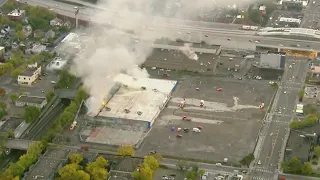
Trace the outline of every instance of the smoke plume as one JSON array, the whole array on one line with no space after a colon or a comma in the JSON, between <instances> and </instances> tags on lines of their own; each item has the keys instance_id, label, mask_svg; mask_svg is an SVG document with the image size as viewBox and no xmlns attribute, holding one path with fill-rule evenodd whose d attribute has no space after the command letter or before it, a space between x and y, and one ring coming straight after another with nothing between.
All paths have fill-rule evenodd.
<instances>
[{"instance_id":1,"label":"smoke plume","mask_svg":"<svg viewBox=\"0 0 320 180\"><path fill-rule=\"evenodd\" d=\"M113 78L119 73L125 71L130 75L137 77L147 77L148 75L145 70L142 70L137 66L143 63L152 51L152 43L157 39L164 37L171 37L178 32L176 29L165 28L157 29L159 24L172 23L163 18L156 18L154 17L165 16L172 18L183 18L194 19L200 16L204 16L204 11L212 11L217 7L233 4L230 0L227 4L225 0L220 3L210 0L202 0L200 1L188 0L110 0L107 2L100 0L99 7L107 11L97 11L89 18L95 21L99 22L85 30L86 34L82 37L81 44L81 49L73 60L73 64L71 68L71 72L82 79L84 86L91 96L89 104L91 110L93 114L98 112L104 100L111 90L114 84ZM132 29L129 33L119 30L121 29Z\"/></svg>"}]
</instances>

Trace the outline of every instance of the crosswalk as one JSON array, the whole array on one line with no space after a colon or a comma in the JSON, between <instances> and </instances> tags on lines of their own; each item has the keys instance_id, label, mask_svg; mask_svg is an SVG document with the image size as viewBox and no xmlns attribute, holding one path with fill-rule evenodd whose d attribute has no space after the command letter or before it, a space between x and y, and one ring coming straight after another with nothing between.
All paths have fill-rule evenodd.
<instances>
[{"instance_id":1,"label":"crosswalk","mask_svg":"<svg viewBox=\"0 0 320 180\"><path fill-rule=\"evenodd\" d=\"M255 176L251 179L254 180L273 180L273 178L268 178L259 176Z\"/></svg>"},{"instance_id":2,"label":"crosswalk","mask_svg":"<svg viewBox=\"0 0 320 180\"><path fill-rule=\"evenodd\" d=\"M263 169L257 168L259 169L254 169L254 171L263 172L269 173L273 173L274 172L267 169Z\"/></svg>"}]
</instances>

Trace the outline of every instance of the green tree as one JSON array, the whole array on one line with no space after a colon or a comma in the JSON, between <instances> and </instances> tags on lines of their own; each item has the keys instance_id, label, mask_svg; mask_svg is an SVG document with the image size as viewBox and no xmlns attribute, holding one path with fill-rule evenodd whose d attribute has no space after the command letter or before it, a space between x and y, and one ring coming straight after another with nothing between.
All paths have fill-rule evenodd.
<instances>
[{"instance_id":1,"label":"green tree","mask_svg":"<svg viewBox=\"0 0 320 180\"><path fill-rule=\"evenodd\" d=\"M248 18L255 23L260 24L261 22L261 14L259 10L257 9L249 8L248 13Z\"/></svg>"},{"instance_id":2,"label":"green tree","mask_svg":"<svg viewBox=\"0 0 320 180\"><path fill-rule=\"evenodd\" d=\"M153 175L153 171L150 168L150 167L145 164L146 165L142 165L142 167L140 167L138 171L133 172L132 175L135 180L152 180Z\"/></svg>"},{"instance_id":3,"label":"green tree","mask_svg":"<svg viewBox=\"0 0 320 180\"><path fill-rule=\"evenodd\" d=\"M9 22L9 21L8 17L5 16L1 16L0 20L1 24L8 24Z\"/></svg>"},{"instance_id":4,"label":"green tree","mask_svg":"<svg viewBox=\"0 0 320 180\"><path fill-rule=\"evenodd\" d=\"M108 164L109 165L107 160L104 157L100 156L99 156L95 161L88 164L86 168L86 171L90 174L91 178L91 179L96 180L106 180L107 178L108 173L106 168L107 168Z\"/></svg>"},{"instance_id":5,"label":"green tree","mask_svg":"<svg viewBox=\"0 0 320 180\"><path fill-rule=\"evenodd\" d=\"M10 129L11 130L8 130L7 134L8 132L8 137L10 138L14 138L15 136L15 135L14 131Z\"/></svg>"},{"instance_id":6,"label":"green tree","mask_svg":"<svg viewBox=\"0 0 320 180\"><path fill-rule=\"evenodd\" d=\"M304 88L298 91L298 93L299 101L302 102L305 92Z\"/></svg>"},{"instance_id":7,"label":"green tree","mask_svg":"<svg viewBox=\"0 0 320 180\"><path fill-rule=\"evenodd\" d=\"M75 99L75 104L76 102L77 106L81 106L80 105L82 101L82 100L86 100L89 96L86 92L83 87L80 87L76 94Z\"/></svg>"},{"instance_id":8,"label":"green tree","mask_svg":"<svg viewBox=\"0 0 320 180\"><path fill-rule=\"evenodd\" d=\"M55 95L56 94L52 91L50 91L46 94L46 98L47 102L50 102Z\"/></svg>"},{"instance_id":9,"label":"green tree","mask_svg":"<svg viewBox=\"0 0 320 180\"><path fill-rule=\"evenodd\" d=\"M83 161L83 157L82 154L78 153L74 153L76 154L71 154L69 157L69 161L73 164L79 164Z\"/></svg>"},{"instance_id":10,"label":"green tree","mask_svg":"<svg viewBox=\"0 0 320 180\"><path fill-rule=\"evenodd\" d=\"M4 101L0 101L0 107L2 110L6 110L7 109L7 105Z\"/></svg>"},{"instance_id":11,"label":"green tree","mask_svg":"<svg viewBox=\"0 0 320 180\"><path fill-rule=\"evenodd\" d=\"M301 172L303 175L311 175L314 171L312 167L311 163L307 162L305 162L302 167Z\"/></svg>"},{"instance_id":12,"label":"green tree","mask_svg":"<svg viewBox=\"0 0 320 180\"><path fill-rule=\"evenodd\" d=\"M27 123L30 123L37 118L40 114L40 109L38 107L32 106L27 106L26 108L25 106L24 113L24 118Z\"/></svg>"},{"instance_id":13,"label":"green tree","mask_svg":"<svg viewBox=\"0 0 320 180\"><path fill-rule=\"evenodd\" d=\"M81 166L77 164L73 163L74 164L68 164L60 169L58 172L58 173L60 177L57 179L64 180L90 180L90 175L83 171Z\"/></svg>"},{"instance_id":14,"label":"green tree","mask_svg":"<svg viewBox=\"0 0 320 180\"><path fill-rule=\"evenodd\" d=\"M144 159L144 163L145 163L149 166L152 171L155 171L159 166L158 160L153 156L146 156Z\"/></svg>"},{"instance_id":15,"label":"green tree","mask_svg":"<svg viewBox=\"0 0 320 180\"><path fill-rule=\"evenodd\" d=\"M290 160L282 162L281 166L285 173L300 174L302 169L303 165L299 159L295 157L291 158Z\"/></svg>"},{"instance_id":16,"label":"green tree","mask_svg":"<svg viewBox=\"0 0 320 180\"><path fill-rule=\"evenodd\" d=\"M24 40L25 38L25 34L21 31L17 31L15 34L14 39L17 40Z\"/></svg>"},{"instance_id":17,"label":"green tree","mask_svg":"<svg viewBox=\"0 0 320 180\"><path fill-rule=\"evenodd\" d=\"M67 70L60 70L62 71L58 71L59 76L60 74L60 79L58 83L56 84L56 88L67 88L72 87L76 80L76 77L70 74L69 73Z\"/></svg>"},{"instance_id":18,"label":"green tree","mask_svg":"<svg viewBox=\"0 0 320 180\"><path fill-rule=\"evenodd\" d=\"M3 145L7 142L8 138L8 133L2 132L0 132L0 151L1 153L3 149Z\"/></svg>"},{"instance_id":19,"label":"green tree","mask_svg":"<svg viewBox=\"0 0 320 180\"><path fill-rule=\"evenodd\" d=\"M17 23L15 27L16 29L16 31L22 31L23 30L23 26L19 23Z\"/></svg>"},{"instance_id":20,"label":"green tree","mask_svg":"<svg viewBox=\"0 0 320 180\"><path fill-rule=\"evenodd\" d=\"M250 154L244 157L240 160L240 164L244 165L245 166L249 167L251 163L255 158L253 154L254 153L250 153Z\"/></svg>"},{"instance_id":21,"label":"green tree","mask_svg":"<svg viewBox=\"0 0 320 180\"><path fill-rule=\"evenodd\" d=\"M120 146L117 150L117 155L126 156L134 156L135 152L135 151L132 146L124 145L125 146Z\"/></svg>"},{"instance_id":22,"label":"green tree","mask_svg":"<svg viewBox=\"0 0 320 180\"><path fill-rule=\"evenodd\" d=\"M320 157L320 146L316 146L315 148L314 146L314 152L317 157Z\"/></svg>"},{"instance_id":23,"label":"green tree","mask_svg":"<svg viewBox=\"0 0 320 180\"><path fill-rule=\"evenodd\" d=\"M18 98L18 95L15 93L11 93L10 95L10 99L13 104Z\"/></svg>"},{"instance_id":24,"label":"green tree","mask_svg":"<svg viewBox=\"0 0 320 180\"><path fill-rule=\"evenodd\" d=\"M21 75L23 71L19 68L17 69L15 69L15 70L11 72L11 76L12 78L16 78L20 75Z\"/></svg>"},{"instance_id":25,"label":"green tree","mask_svg":"<svg viewBox=\"0 0 320 180\"><path fill-rule=\"evenodd\" d=\"M78 107L75 102L74 102L70 103L70 104L65 110L65 112L73 113L77 112L78 108Z\"/></svg>"}]
</instances>

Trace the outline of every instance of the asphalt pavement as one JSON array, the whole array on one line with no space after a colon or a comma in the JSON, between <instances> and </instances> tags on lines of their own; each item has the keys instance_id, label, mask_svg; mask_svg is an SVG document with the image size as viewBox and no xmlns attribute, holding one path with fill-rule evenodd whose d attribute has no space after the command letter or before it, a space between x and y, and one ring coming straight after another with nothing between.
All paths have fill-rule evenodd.
<instances>
[{"instance_id":1,"label":"asphalt pavement","mask_svg":"<svg viewBox=\"0 0 320 180\"><path fill-rule=\"evenodd\" d=\"M308 5L306 9L304 14L305 14L300 26L301 27L306 28L310 28L315 29L319 28L319 26L318 22L320 18L320 0L310 0Z\"/></svg>"},{"instance_id":2,"label":"asphalt pavement","mask_svg":"<svg viewBox=\"0 0 320 180\"><path fill-rule=\"evenodd\" d=\"M306 59L302 60L286 57L289 59L286 67L285 72L280 83L279 82L279 87L274 99L274 102L270 109L270 111L266 117L263 127L259 136L260 142L257 146L255 151L256 159L251 170L250 175L250 179L259 180L268 180L277 179L280 167L280 165L284 152L284 150L289 131L289 122L295 118L295 114L294 112L297 101L297 94L300 89L304 84L304 80L306 75L308 62ZM290 64L294 67L289 68ZM291 64L295 63L295 65Z\"/></svg>"}]
</instances>

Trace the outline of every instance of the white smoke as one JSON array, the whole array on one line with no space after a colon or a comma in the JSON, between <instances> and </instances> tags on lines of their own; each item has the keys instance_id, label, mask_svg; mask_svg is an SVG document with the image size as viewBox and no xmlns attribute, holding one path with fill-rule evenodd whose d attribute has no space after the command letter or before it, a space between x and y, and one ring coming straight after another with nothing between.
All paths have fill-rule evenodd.
<instances>
[{"instance_id":1,"label":"white smoke","mask_svg":"<svg viewBox=\"0 0 320 180\"><path fill-rule=\"evenodd\" d=\"M114 77L119 73L125 71L130 75L137 77L148 77L148 73L144 70L142 70L137 66L143 63L152 51L152 43L157 39L164 37L172 37L173 34L177 34L177 29L163 28L158 31L156 26L151 25L154 23L161 24L156 16L162 16L167 15L176 18L196 17L203 15L202 11L219 6L216 4L225 5L230 5L232 2L227 3L223 0L221 4L211 0L204 0L197 2L193 0L123 0L108 0L108 2L100 0L99 7L107 9L109 11L97 11L90 19L100 22L86 29L86 36L80 41L82 49L75 57L70 71L82 79L84 86L91 96L89 104L90 109L93 113L98 112L101 107L102 103L114 85ZM134 35L120 31L119 29L132 29ZM171 23L164 19L162 23ZM107 28L111 25L117 28ZM191 57L196 60L198 57ZM192 55L189 51L189 57ZM116 13L109 13L111 11Z\"/></svg>"}]
</instances>

